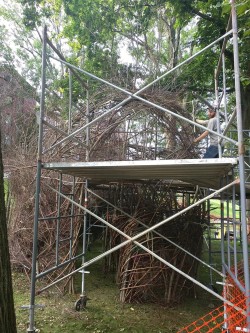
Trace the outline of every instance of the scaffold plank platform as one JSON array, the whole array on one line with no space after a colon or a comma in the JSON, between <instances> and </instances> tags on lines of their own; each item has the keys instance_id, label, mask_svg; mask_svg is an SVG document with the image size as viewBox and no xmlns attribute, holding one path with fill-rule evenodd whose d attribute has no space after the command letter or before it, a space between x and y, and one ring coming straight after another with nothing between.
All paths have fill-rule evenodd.
<instances>
[{"instance_id":1,"label":"scaffold plank platform","mask_svg":"<svg viewBox=\"0 0 250 333\"><path fill-rule=\"evenodd\" d=\"M146 160L124 161L109 161L87 162L52 162L43 164L43 168L46 169L58 171L62 173L91 180L95 182L104 183L114 182L148 180L158 179L159 180L177 180L183 183L183 185L189 184L216 189L221 187L220 181L222 177L227 175L238 163L237 158L217 158L215 159L190 159L168 160Z\"/></svg>"}]
</instances>

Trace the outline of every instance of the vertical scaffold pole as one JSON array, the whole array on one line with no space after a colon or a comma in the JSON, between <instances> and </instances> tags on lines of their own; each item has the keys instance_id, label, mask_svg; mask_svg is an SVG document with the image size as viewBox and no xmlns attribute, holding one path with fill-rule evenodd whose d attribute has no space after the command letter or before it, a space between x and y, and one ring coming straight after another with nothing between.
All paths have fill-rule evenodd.
<instances>
[{"instance_id":1,"label":"vertical scaffold pole","mask_svg":"<svg viewBox=\"0 0 250 333\"><path fill-rule=\"evenodd\" d=\"M215 70L215 93L216 105L217 117L216 115L217 123L217 131L220 135L221 134L220 123L220 111L219 113L220 107L218 91L219 90L218 83L218 74ZM222 149L220 141L218 136L218 146L219 158L223 157L222 156Z\"/></svg>"},{"instance_id":2,"label":"vertical scaffold pole","mask_svg":"<svg viewBox=\"0 0 250 333\"><path fill-rule=\"evenodd\" d=\"M236 101L237 119L238 143L239 165L240 187L241 213L242 239L243 255L244 273L246 301L247 325L247 332L250 332L250 290L249 271L248 248L247 229L246 208L245 177L244 156L245 152L244 151L243 132L242 115L241 103L240 84L239 56L238 45L238 38L237 17L235 5L235 0L231 0L232 12L233 43L234 53L234 62L235 84Z\"/></svg>"},{"instance_id":3,"label":"vertical scaffold pole","mask_svg":"<svg viewBox=\"0 0 250 333\"><path fill-rule=\"evenodd\" d=\"M72 125L72 72L70 68L68 69L69 71L69 103L68 120L68 131L69 135L71 133Z\"/></svg>"},{"instance_id":4,"label":"vertical scaffold pole","mask_svg":"<svg viewBox=\"0 0 250 333\"><path fill-rule=\"evenodd\" d=\"M82 258L82 265L84 265L86 252L87 238L86 240L87 234L87 225L88 221L87 217L87 213L88 212L84 211L83 230L83 239L82 243L83 249L82 251L84 254ZM89 147L90 129L88 125L86 128L86 147L87 145L85 160L87 163L89 160ZM88 84L87 82L86 102L86 119L87 125L89 122L89 95ZM86 179L85 183L84 204L85 208L88 208L88 195L89 197L88 190L88 180ZM82 274L82 279L81 294L83 297L86 293L85 288L85 272L83 269Z\"/></svg>"},{"instance_id":5,"label":"vertical scaffold pole","mask_svg":"<svg viewBox=\"0 0 250 333\"><path fill-rule=\"evenodd\" d=\"M222 57L222 61L223 77L223 92L224 108L224 115L226 124L228 123L227 108L227 99L226 82L226 69L225 58L225 54L223 51Z\"/></svg>"},{"instance_id":6,"label":"vertical scaffold pole","mask_svg":"<svg viewBox=\"0 0 250 333\"><path fill-rule=\"evenodd\" d=\"M42 63L41 86L40 108L39 121L38 151L37 160L36 190L35 199L34 221L33 234L33 242L32 265L30 295L29 318L29 326L27 332L33 333L36 331L35 326L34 316L35 308L35 298L36 276L36 266L38 251L37 247L38 235L39 208L40 184L41 177L42 159L42 152L43 130L43 124L45 104L45 94L46 72L46 46L47 30L47 26L44 27L43 36Z\"/></svg>"}]
</instances>

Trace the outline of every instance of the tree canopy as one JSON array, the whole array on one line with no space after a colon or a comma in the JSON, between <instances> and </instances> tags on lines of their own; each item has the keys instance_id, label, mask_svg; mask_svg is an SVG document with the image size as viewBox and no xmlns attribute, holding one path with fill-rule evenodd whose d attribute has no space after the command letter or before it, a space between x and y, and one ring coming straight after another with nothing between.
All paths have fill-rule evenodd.
<instances>
[{"instance_id":1,"label":"tree canopy","mask_svg":"<svg viewBox=\"0 0 250 333\"><path fill-rule=\"evenodd\" d=\"M172 68L225 33L230 13L231 7L229 0L190 1L186 0L151 0L147 1L117 0L87 0L83 2L78 0L40 0L36 1L26 0L19 0L10 7L1 8L1 15L8 22L13 22L18 29L14 32L16 48L11 52L4 37L4 31L6 27L2 26L1 33L5 60L10 62L23 61L23 71L29 79L37 85L40 72L41 36L43 24L48 24L49 37L58 50L65 56L66 60L96 75L132 89L138 88L139 82L146 83ZM222 44L218 42L217 46L199 56L190 64L175 72L159 83L169 90L183 89L188 95L192 90L210 99L214 92L214 72ZM245 128L249 128L250 121L247 110L249 109L250 72L249 65L250 33L249 14L250 0L237 0L236 7L238 15L239 37L239 52L241 72L242 98ZM65 79L68 73L63 73L51 63L51 73L53 73L55 89L66 94L68 89ZM233 94L233 59L232 46L226 50L226 63L227 85L228 91ZM76 101L82 95L81 88L78 83L74 83L74 97ZM21 4L21 14L19 18L15 7Z\"/></svg>"}]
</instances>

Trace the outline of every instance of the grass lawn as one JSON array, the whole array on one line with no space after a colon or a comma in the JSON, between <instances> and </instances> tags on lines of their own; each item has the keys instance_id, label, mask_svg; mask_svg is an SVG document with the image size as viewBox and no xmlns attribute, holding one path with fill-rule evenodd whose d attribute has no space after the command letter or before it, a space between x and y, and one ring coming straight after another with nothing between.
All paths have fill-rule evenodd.
<instances>
[{"instance_id":1,"label":"grass lawn","mask_svg":"<svg viewBox=\"0 0 250 333\"><path fill-rule=\"evenodd\" d=\"M221 217L221 211L220 204L220 200L212 199L211 198L210 203L211 215L216 217L219 218ZM233 210L232 203L229 203L228 206L229 213L229 217L232 218L233 216ZM235 215L236 219L238 219L240 218L239 207L237 204L236 206L237 211L236 209ZM227 206L225 202L224 206L225 216L227 216Z\"/></svg>"},{"instance_id":2,"label":"grass lawn","mask_svg":"<svg viewBox=\"0 0 250 333\"><path fill-rule=\"evenodd\" d=\"M86 274L86 288L88 296L91 300L88 301L86 310L79 312L75 311L74 305L75 301L79 299L79 294L73 295L63 295L54 287L36 297L36 303L45 306L36 309L35 315L36 327L40 333L79 333L87 332L90 333L116 333L120 332L129 333L173 333L178 331L182 327L196 320L205 314L211 311L211 303L216 307L221 303L210 294L201 290L197 290L198 297L192 297L183 301L180 305L172 304L171 308L153 304L122 304L119 300L119 291L115 283L113 275L103 275L100 262L89 267L90 274ZM20 273L13 273L15 304L18 328L19 333L27 331L28 315L28 310L21 307L29 304L29 283L26 276ZM78 280L81 274L75 277Z\"/></svg>"}]
</instances>

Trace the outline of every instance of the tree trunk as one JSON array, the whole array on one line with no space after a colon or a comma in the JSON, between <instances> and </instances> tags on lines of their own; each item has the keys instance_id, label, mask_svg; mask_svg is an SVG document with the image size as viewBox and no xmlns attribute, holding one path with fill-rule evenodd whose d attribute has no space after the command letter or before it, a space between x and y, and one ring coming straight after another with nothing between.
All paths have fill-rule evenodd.
<instances>
[{"instance_id":1,"label":"tree trunk","mask_svg":"<svg viewBox=\"0 0 250 333\"><path fill-rule=\"evenodd\" d=\"M3 167L2 157L1 142L1 127L0 130L0 332L7 333L17 333L13 296L11 272L10 260L8 242L7 224L5 204L4 195Z\"/></svg>"}]
</instances>

